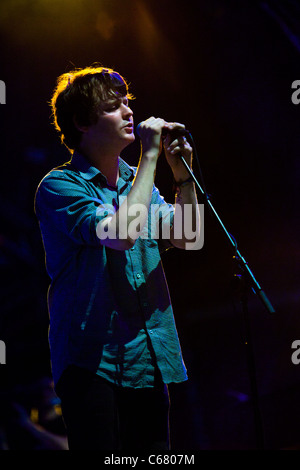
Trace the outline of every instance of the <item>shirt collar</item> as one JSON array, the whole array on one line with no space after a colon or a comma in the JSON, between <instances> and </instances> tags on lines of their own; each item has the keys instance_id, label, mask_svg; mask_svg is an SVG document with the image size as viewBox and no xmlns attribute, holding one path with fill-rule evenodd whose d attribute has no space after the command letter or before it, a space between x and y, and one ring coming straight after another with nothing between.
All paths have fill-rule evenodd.
<instances>
[{"instance_id":1,"label":"shirt collar","mask_svg":"<svg viewBox=\"0 0 300 470\"><path fill-rule=\"evenodd\" d=\"M76 167L80 174L82 178L86 180L90 180L97 176L100 177L106 181L106 177L101 172L101 171L96 168L81 154L75 151L72 157L71 161L72 165ZM119 157L119 166L120 176L125 180L129 180L133 179L135 173L134 168L128 165L123 159Z\"/></svg>"}]
</instances>

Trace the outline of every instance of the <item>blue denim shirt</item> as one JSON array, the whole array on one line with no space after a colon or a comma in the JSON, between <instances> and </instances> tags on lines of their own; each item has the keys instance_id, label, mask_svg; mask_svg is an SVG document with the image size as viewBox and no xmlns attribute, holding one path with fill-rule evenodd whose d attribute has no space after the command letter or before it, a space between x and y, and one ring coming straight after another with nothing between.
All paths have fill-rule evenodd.
<instances>
[{"instance_id":1,"label":"blue denim shirt","mask_svg":"<svg viewBox=\"0 0 300 470\"><path fill-rule=\"evenodd\" d=\"M120 157L119 162L120 176L116 187L109 186L105 176L82 156L75 152L70 162L49 172L38 185L35 201L35 210L39 222L45 250L47 271L51 280L48 295L48 303L50 319L49 339L54 383L56 384L65 368L72 364L89 369L110 381L121 386L137 387L151 387L154 383L155 366L159 367L164 383L185 381L187 377L177 333L168 289L161 261L160 252L171 247L170 241L148 236L152 211L148 210L150 222L145 226L146 236L141 235L132 248L124 251L114 250L103 245L97 234L97 224L112 211L117 209L131 189L136 169L129 166ZM151 206L162 209L159 213L159 225L173 222L173 206L166 203L154 184L152 193Z\"/></svg>"}]
</instances>

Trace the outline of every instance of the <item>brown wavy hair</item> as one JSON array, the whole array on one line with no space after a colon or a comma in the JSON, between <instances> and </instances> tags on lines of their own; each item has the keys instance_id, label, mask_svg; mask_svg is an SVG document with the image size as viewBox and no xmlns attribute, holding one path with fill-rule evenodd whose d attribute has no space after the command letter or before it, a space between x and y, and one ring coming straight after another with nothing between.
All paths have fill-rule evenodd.
<instances>
[{"instance_id":1,"label":"brown wavy hair","mask_svg":"<svg viewBox=\"0 0 300 470\"><path fill-rule=\"evenodd\" d=\"M127 96L128 99L134 99L128 90L128 84L124 78L117 72L112 69L95 65L86 68L78 69L65 73L58 77L57 81L57 85L53 93L50 103L52 111L53 123L56 129L60 134L62 143L72 152L79 146L82 133L77 126L88 126L96 123L101 112L101 105L108 99Z\"/></svg>"}]
</instances>

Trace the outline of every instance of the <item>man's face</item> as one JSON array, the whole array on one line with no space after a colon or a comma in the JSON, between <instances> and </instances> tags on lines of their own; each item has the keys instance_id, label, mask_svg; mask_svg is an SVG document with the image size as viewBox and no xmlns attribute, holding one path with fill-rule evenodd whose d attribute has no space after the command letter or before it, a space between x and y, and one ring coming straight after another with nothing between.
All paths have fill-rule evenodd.
<instances>
[{"instance_id":1,"label":"man's face","mask_svg":"<svg viewBox=\"0 0 300 470\"><path fill-rule=\"evenodd\" d=\"M111 98L107 100L102 104L97 123L89 126L88 131L89 136L93 141L96 144L106 147L120 148L120 151L135 140L133 120L133 112L129 107L127 96L121 97Z\"/></svg>"}]
</instances>

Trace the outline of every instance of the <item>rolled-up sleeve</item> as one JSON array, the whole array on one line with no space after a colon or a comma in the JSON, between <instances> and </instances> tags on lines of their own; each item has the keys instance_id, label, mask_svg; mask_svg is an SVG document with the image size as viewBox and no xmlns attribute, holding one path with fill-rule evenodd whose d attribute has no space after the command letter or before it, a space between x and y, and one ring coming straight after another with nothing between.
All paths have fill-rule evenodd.
<instances>
[{"instance_id":1,"label":"rolled-up sleeve","mask_svg":"<svg viewBox=\"0 0 300 470\"><path fill-rule=\"evenodd\" d=\"M103 201L89 193L88 188L81 182L75 179L69 178L64 172L55 171L44 178L38 187L35 198L35 211L40 223L48 227L57 230L71 238L73 242L80 244L86 244L99 245L100 241L97 236L96 229L99 222L108 214L107 210L103 211L99 210L99 206L103 206Z\"/></svg>"}]
</instances>

